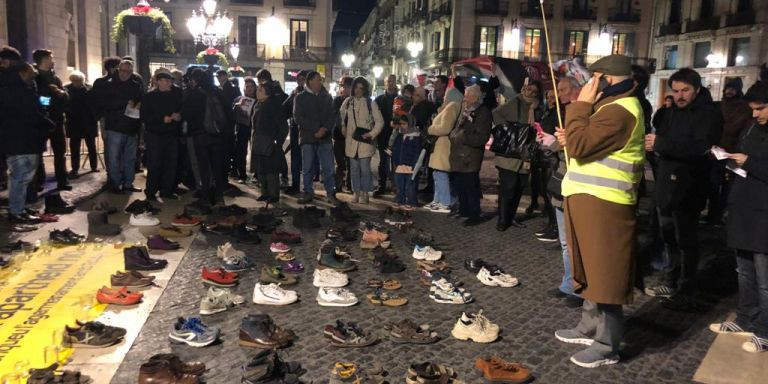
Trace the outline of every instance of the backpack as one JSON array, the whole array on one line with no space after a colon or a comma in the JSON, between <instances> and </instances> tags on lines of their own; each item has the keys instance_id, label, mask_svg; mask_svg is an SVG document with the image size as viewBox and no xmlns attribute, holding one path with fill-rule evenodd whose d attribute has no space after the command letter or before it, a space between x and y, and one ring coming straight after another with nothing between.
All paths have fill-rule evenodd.
<instances>
[{"instance_id":1,"label":"backpack","mask_svg":"<svg viewBox=\"0 0 768 384\"><path fill-rule=\"evenodd\" d=\"M227 123L227 116L221 102L215 92L205 91L206 96L205 117L203 123L205 131L210 134L219 134Z\"/></svg>"}]
</instances>

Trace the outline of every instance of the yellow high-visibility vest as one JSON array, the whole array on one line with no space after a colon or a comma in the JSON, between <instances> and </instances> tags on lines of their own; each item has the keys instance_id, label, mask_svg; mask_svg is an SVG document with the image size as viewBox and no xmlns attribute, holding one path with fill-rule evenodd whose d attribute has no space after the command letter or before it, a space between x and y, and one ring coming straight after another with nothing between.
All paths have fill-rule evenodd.
<instances>
[{"instance_id":1,"label":"yellow high-visibility vest","mask_svg":"<svg viewBox=\"0 0 768 384\"><path fill-rule=\"evenodd\" d=\"M571 157L567 172L562 182L562 193L565 197L578 194L588 194L607 201L625 205L636 205L638 188L643 176L645 156L644 143L644 115L639 100L635 97L626 97L601 106L594 114L599 113L601 109L608 105L618 104L631 113L635 118L635 125L629 140L624 147L599 160L583 162Z\"/></svg>"}]
</instances>

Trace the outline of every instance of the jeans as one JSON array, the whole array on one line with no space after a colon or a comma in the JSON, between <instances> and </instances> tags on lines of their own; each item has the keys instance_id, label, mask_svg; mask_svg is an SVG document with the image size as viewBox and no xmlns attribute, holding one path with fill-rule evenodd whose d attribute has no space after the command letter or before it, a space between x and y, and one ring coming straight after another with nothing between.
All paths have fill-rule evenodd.
<instances>
[{"instance_id":1,"label":"jeans","mask_svg":"<svg viewBox=\"0 0 768 384\"><path fill-rule=\"evenodd\" d=\"M434 196L433 201L444 206L451 206L453 201L451 195L451 191L449 179L449 174L446 172L438 170L434 170L432 174L434 181Z\"/></svg>"},{"instance_id":2,"label":"jeans","mask_svg":"<svg viewBox=\"0 0 768 384\"><path fill-rule=\"evenodd\" d=\"M479 172L454 172L459 205L459 215L463 217L472 218L477 218L481 216L481 211L480 204L481 194L480 187Z\"/></svg>"},{"instance_id":3,"label":"jeans","mask_svg":"<svg viewBox=\"0 0 768 384\"><path fill-rule=\"evenodd\" d=\"M372 187L371 157L365 158L349 158L350 168L350 173L349 177L351 180L352 188L353 192L363 192L367 193L371 191Z\"/></svg>"},{"instance_id":4,"label":"jeans","mask_svg":"<svg viewBox=\"0 0 768 384\"><path fill-rule=\"evenodd\" d=\"M557 207L555 210L558 232L558 236L562 252L564 272L561 284L559 290L564 293L570 295L579 296L573 291L574 284L571 267L570 257L568 249L565 229L564 220L564 211Z\"/></svg>"},{"instance_id":5,"label":"jeans","mask_svg":"<svg viewBox=\"0 0 768 384\"><path fill-rule=\"evenodd\" d=\"M69 142L70 149L71 167L72 171L78 171L80 168L80 157L81 141L85 141L88 152L88 156L91 170L96 170L98 163L98 155L95 144L95 137L91 136L89 137L70 137Z\"/></svg>"},{"instance_id":6,"label":"jeans","mask_svg":"<svg viewBox=\"0 0 768 384\"><path fill-rule=\"evenodd\" d=\"M107 157L107 167L108 179L111 184L116 187L131 187L134 182L138 141L138 136L114 131L105 131L105 142Z\"/></svg>"},{"instance_id":7,"label":"jeans","mask_svg":"<svg viewBox=\"0 0 768 384\"><path fill-rule=\"evenodd\" d=\"M147 197L154 197L158 191L163 195L170 195L174 193L176 188L176 176L179 146L179 137L172 135L160 135L150 132L145 132L145 139L147 162L147 180L145 192Z\"/></svg>"},{"instance_id":8,"label":"jeans","mask_svg":"<svg viewBox=\"0 0 768 384\"><path fill-rule=\"evenodd\" d=\"M37 169L40 158L40 154L26 154L22 155L7 155L7 163L9 171L9 213L15 215L23 214L26 200L27 187L34 177Z\"/></svg>"},{"instance_id":9,"label":"jeans","mask_svg":"<svg viewBox=\"0 0 768 384\"><path fill-rule=\"evenodd\" d=\"M294 123L290 125L289 133L290 139L289 149L290 147L291 171L291 187L298 189L299 187L303 168L302 165L302 150L299 141L299 137L298 126Z\"/></svg>"},{"instance_id":10,"label":"jeans","mask_svg":"<svg viewBox=\"0 0 768 384\"><path fill-rule=\"evenodd\" d=\"M736 322L745 329L753 332L757 337L768 338L768 254L747 252L738 250L736 254L739 290L739 302Z\"/></svg>"},{"instance_id":11,"label":"jeans","mask_svg":"<svg viewBox=\"0 0 768 384\"><path fill-rule=\"evenodd\" d=\"M412 173L395 173L395 181L397 186L396 203L403 205L418 206L418 203L416 191L417 184L415 180L412 180ZM418 180L417 176L416 180Z\"/></svg>"},{"instance_id":12,"label":"jeans","mask_svg":"<svg viewBox=\"0 0 768 384\"><path fill-rule=\"evenodd\" d=\"M316 167L315 162L319 159L320 168L323 174L322 180L328 197L335 195L334 164L332 143L328 142L321 143L301 144L301 152L303 160L302 170L304 193L314 196L313 181L313 171Z\"/></svg>"}]
</instances>

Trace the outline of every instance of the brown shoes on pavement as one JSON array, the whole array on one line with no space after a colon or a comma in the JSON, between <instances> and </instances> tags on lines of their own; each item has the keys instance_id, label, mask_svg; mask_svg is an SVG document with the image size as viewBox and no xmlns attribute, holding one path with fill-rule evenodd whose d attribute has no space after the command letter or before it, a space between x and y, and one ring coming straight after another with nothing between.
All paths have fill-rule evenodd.
<instances>
[{"instance_id":1,"label":"brown shoes on pavement","mask_svg":"<svg viewBox=\"0 0 768 384\"><path fill-rule=\"evenodd\" d=\"M475 368L481 371L485 379L490 383L524 383L531 379L531 372L519 363L511 363L493 355L492 357L477 357L475 364Z\"/></svg>"},{"instance_id":2,"label":"brown shoes on pavement","mask_svg":"<svg viewBox=\"0 0 768 384\"><path fill-rule=\"evenodd\" d=\"M195 384L199 383L199 377L205 370L205 365L199 362L187 363L182 362L176 354L159 354L151 357L148 361L140 366L138 384Z\"/></svg>"}]
</instances>

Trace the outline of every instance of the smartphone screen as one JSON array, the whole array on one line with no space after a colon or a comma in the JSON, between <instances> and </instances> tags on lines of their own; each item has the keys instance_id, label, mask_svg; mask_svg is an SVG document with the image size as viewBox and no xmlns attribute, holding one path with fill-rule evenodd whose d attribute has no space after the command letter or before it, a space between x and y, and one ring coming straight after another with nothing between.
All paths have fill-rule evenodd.
<instances>
[{"instance_id":1,"label":"smartphone screen","mask_svg":"<svg viewBox=\"0 0 768 384\"><path fill-rule=\"evenodd\" d=\"M39 102L41 105L42 106L50 106L50 102L51 98L47 96L39 96Z\"/></svg>"}]
</instances>

